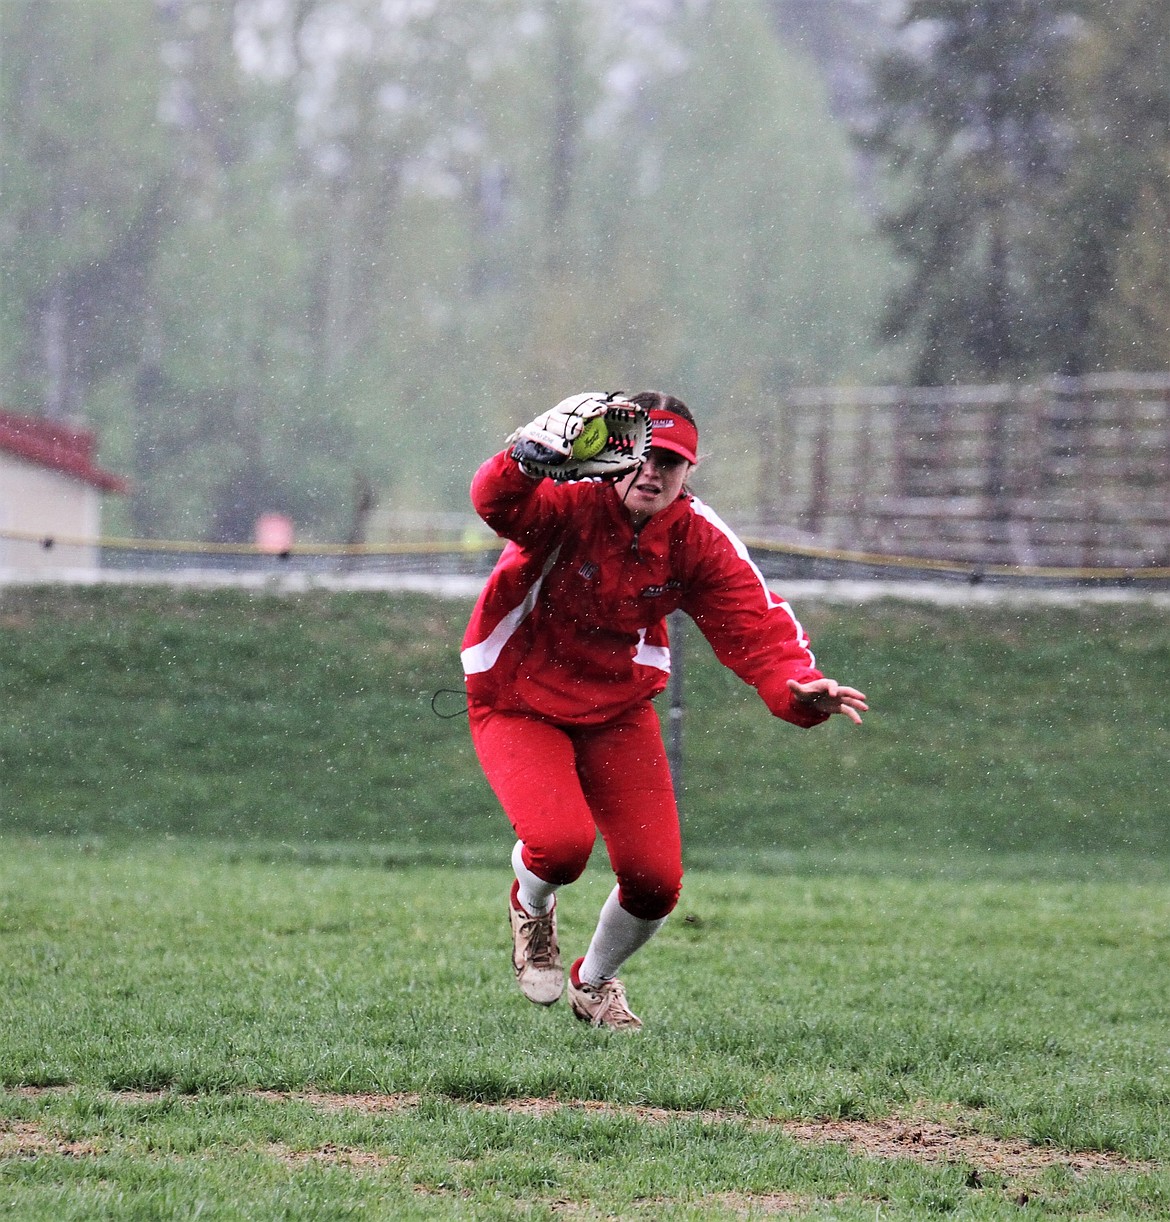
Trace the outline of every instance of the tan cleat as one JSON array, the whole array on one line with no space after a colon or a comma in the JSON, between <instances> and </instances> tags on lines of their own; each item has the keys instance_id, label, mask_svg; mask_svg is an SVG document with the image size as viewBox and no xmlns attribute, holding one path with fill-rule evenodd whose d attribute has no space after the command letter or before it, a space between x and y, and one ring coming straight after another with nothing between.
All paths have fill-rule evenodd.
<instances>
[{"instance_id":1,"label":"tan cleat","mask_svg":"<svg viewBox=\"0 0 1170 1222\"><path fill-rule=\"evenodd\" d=\"M555 901L547 914L533 916L520 907L517 897L518 886L514 883L509 907L509 916L513 942L512 959L517 982L523 994L533 1003L552 1006L561 996L564 989L564 972L557 939Z\"/></svg>"},{"instance_id":2,"label":"tan cleat","mask_svg":"<svg viewBox=\"0 0 1170 1222\"><path fill-rule=\"evenodd\" d=\"M568 994L572 1012L578 1019L588 1022L594 1027L604 1027L615 1030L632 1031L641 1029L643 1023L629 1008L624 986L617 978L595 985L581 981L579 977L580 958L574 965L570 973Z\"/></svg>"}]
</instances>

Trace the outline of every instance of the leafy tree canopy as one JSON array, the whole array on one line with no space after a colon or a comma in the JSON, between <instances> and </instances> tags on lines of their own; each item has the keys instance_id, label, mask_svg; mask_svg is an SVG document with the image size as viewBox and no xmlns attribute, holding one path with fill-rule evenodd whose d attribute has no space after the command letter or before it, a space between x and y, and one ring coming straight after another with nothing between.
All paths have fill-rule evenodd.
<instances>
[{"instance_id":1,"label":"leafy tree canopy","mask_svg":"<svg viewBox=\"0 0 1170 1222\"><path fill-rule=\"evenodd\" d=\"M788 381L864 380L883 368L869 317L890 271L858 203L850 153L809 64L777 41L763 1L699 0L662 6L545 0L420 0L89 0L83 5L6 0L3 86L7 180L0 220L5 312L0 364L5 401L18 408L88 416L105 438L105 459L135 480L126 526L141 534L244 539L258 511L284 508L310 533L337 539L348 530L355 471L375 485L383 510L464 510L471 469L518 422L574 389L661 386L692 402L708 436L732 454L746 445L742 415ZM729 469L729 493L744 482Z\"/></svg>"}]
</instances>

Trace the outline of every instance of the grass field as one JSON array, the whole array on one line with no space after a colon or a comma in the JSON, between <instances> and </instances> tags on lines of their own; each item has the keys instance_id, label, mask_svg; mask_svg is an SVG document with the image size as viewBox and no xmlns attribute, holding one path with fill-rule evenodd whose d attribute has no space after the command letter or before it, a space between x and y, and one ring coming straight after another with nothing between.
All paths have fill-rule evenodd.
<instances>
[{"instance_id":1,"label":"grass field","mask_svg":"<svg viewBox=\"0 0 1170 1222\"><path fill-rule=\"evenodd\" d=\"M431 694L457 685L456 648L467 605L376 594L274 598L118 590L9 590L0 595L0 686L8 715L0 735L0 1214L21 1218L720 1218L789 1215L843 1218L1170 1217L1170 828L1165 817L1170 647L1164 613L1140 606L1080 611L951 611L903 606L798 607L827 670L868 690L874 710L862 730L836 723L807 734L775 723L689 632L685 828L689 870L679 911L623 975L647 1029L633 1038L589 1031L560 1007L532 1008L511 983L503 909L510 835L476 771L463 720L435 717ZM561 900L562 943L579 954L610 881L600 860Z\"/></svg>"},{"instance_id":2,"label":"grass field","mask_svg":"<svg viewBox=\"0 0 1170 1222\"><path fill-rule=\"evenodd\" d=\"M386 860L495 860L511 839L473 758L464 717L444 719L431 710L435 691L459 688L458 643L469 605L415 596L316 593L294 597L116 588L68 591L34 587L0 592L0 690L9 713L0 729L8 830L132 839L155 834L268 841L313 854L355 845L376 846ZM787 870L794 862L918 864L928 871L1017 868L1077 876L1165 874L1170 852L1164 763L1170 756L1170 635L1164 610L1136 605L1079 610L945 609L884 602L857 607L797 606L825 671L868 692L873 710L860 731L840 720L806 733L770 719L755 693L718 665L693 625L686 634L685 836L692 865ZM458 692L437 699L441 713L463 707Z\"/></svg>"}]
</instances>

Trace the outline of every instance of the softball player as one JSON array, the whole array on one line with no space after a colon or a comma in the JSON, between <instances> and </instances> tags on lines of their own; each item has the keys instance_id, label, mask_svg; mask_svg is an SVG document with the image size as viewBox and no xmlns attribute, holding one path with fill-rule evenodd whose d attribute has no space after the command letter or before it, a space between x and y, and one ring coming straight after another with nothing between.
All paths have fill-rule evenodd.
<instances>
[{"instance_id":1,"label":"softball player","mask_svg":"<svg viewBox=\"0 0 1170 1222\"><path fill-rule=\"evenodd\" d=\"M837 713L860 725L865 694L826 677L816 668L807 637L788 604L771 592L740 539L684 485L697 460L698 434L692 414L680 400L656 391L625 399L649 419L649 447L617 481L544 479L517 444L488 459L474 476L470 497L481 518L508 542L473 611L462 646L472 740L482 767L516 834L509 913L516 979L526 998L551 1006L566 988L556 926L556 890L582 876L599 831L616 878L586 952L568 970L568 996L573 1015L596 1026L628 1031L641 1027L617 974L622 964L655 934L677 903L683 878L679 818L653 698L667 686L670 663L666 616L679 607L694 620L721 661L755 689L773 714L799 727L813 727ZM613 397L573 396L513 436L551 443L565 455L590 414L598 414Z\"/></svg>"}]
</instances>

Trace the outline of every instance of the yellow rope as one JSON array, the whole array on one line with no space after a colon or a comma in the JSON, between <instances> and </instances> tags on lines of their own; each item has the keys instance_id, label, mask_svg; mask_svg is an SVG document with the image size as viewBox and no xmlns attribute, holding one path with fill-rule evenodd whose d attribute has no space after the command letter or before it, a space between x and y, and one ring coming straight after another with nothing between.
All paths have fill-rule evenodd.
<instances>
[{"instance_id":1,"label":"yellow rope","mask_svg":"<svg viewBox=\"0 0 1170 1222\"><path fill-rule=\"evenodd\" d=\"M44 547L81 546L115 550L191 554L285 557L297 556L358 557L458 554L471 555L497 550L502 544L497 540L419 543L415 544L294 544L281 553L253 544L237 544L175 540L104 537L92 538L0 529L0 538L36 543ZM1146 580L1170 580L1170 566L1139 567L1123 566L1079 567L983 564L815 547L801 544L745 539L744 544L754 551L886 568L911 569L970 576L1006 576L1091 581Z\"/></svg>"},{"instance_id":2,"label":"yellow rope","mask_svg":"<svg viewBox=\"0 0 1170 1222\"><path fill-rule=\"evenodd\" d=\"M63 546L80 546L115 550L253 556L360 556L476 553L499 547L494 541L480 542L433 542L422 544L381 545L371 544L295 544L278 552L257 545L176 540L105 537L92 538L36 532L0 530L0 538L36 543L44 547Z\"/></svg>"},{"instance_id":3,"label":"yellow rope","mask_svg":"<svg viewBox=\"0 0 1170 1222\"><path fill-rule=\"evenodd\" d=\"M1080 580L1170 579L1170 567L1135 567L1123 566L1079 567L985 564L821 548L805 545L745 539L744 544L754 550L841 562L860 563L878 567L907 568L970 575L1040 577Z\"/></svg>"}]
</instances>

